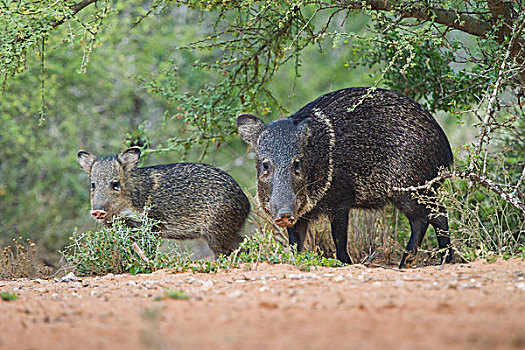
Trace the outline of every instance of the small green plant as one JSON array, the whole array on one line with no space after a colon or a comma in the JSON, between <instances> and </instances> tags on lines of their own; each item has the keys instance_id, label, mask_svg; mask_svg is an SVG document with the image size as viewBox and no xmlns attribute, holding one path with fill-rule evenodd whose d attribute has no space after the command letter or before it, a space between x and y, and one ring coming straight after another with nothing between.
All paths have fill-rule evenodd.
<instances>
[{"instance_id":1,"label":"small green plant","mask_svg":"<svg viewBox=\"0 0 525 350\"><path fill-rule=\"evenodd\" d=\"M164 241L155 229L159 223L147 216L147 211L140 214L124 218L118 218L113 221L111 226L102 228L101 231L81 233L75 231L71 239L74 242L61 253L70 266L80 275L100 275L110 273L121 273L128 272L133 274L142 273L149 273L159 269L175 266L182 271L187 270L189 263L189 259L186 253L173 254L162 252L160 248Z\"/></svg>"},{"instance_id":2,"label":"small green plant","mask_svg":"<svg viewBox=\"0 0 525 350\"><path fill-rule=\"evenodd\" d=\"M518 251L517 257L521 257L519 258L525 259L525 246L523 246L519 248Z\"/></svg>"},{"instance_id":3,"label":"small green plant","mask_svg":"<svg viewBox=\"0 0 525 350\"><path fill-rule=\"evenodd\" d=\"M276 240L272 231L264 230L252 236L246 237L238 249L228 257L222 258L229 262L230 266L237 267L242 264L265 262L271 264L288 264L293 265L304 271L309 271L312 267L321 266L339 267L345 265L336 259L323 257L323 252L318 253L310 251L298 252L293 248L284 247L280 242ZM220 264L224 264L219 258L216 263Z\"/></svg>"},{"instance_id":4,"label":"small green plant","mask_svg":"<svg viewBox=\"0 0 525 350\"><path fill-rule=\"evenodd\" d=\"M164 295L155 297L154 300L158 301L159 300L163 300L169 298L171 299L186 300L190 299L190 296L183 291L181 290L174 290L166 288L164 290Z\"/></svg>"},{"instance_id":5,"label":"small green plant","mask_svg":"<svg viewBox=\"0 0 525 350\"><path fill-rule=\"evenodd\" d=\"M5 301L13 301L18 299L18 295L16 293L12 293L3 291L1 292L0 293L0 298Z\"/></svg>"}]
</instances>

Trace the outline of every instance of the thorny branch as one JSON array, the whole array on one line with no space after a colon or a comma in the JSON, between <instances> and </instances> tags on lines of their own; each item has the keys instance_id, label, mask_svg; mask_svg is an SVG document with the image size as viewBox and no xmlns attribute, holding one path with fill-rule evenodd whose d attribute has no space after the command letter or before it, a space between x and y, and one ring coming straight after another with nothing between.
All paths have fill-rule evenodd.
<instances>
[{"instance_id":1,"label":"thorny branch","mask_svg":"<svg viewBox=\"0 0 525 350\"><path fill-rule=\"evenodd\" d=\"M506 65L510 54L510 50L507 50L505 56L502 61L496 82L492 91L485 115L485 117L480 127L480 130L475 148L474 154L477 155L481 154L483 144L486 138L487 139L485 151L488 146L490 133L491 133L490 118L493 117L493 114L496 108L495 106L496 102L502 83L504 75ZM473 171L475 164L474 157L471 156L471 160L469 166L469 171ZM485 167L486 159L484 159L483 171L485 171Z\"/></svg>"},{"instance_id":2,"label":"thorny branch","mask_svg":"<svg viewBox=\"0 0 525 350\"><path fill-rule=\"evenodd\" d=\"M481 175L470 171L465 171L461 172L451 172L440 175L426 182L422 185L405 187L406 188L398 187L394 187L393 190L401 192L412 192L424 190L429 190L436 184L446 179L455 178L466 179L478 183L501 197L504 200L510 203L525 214L525 205L516 195L516 191L509 193L505 191L502 187L482 174ZM523 175L516 185L517 189L523 180Z\"/></svg>"},{"instance_id":3,"label":"thorny branch","mask_svg":"<svg viewBox=\"0 0 525 350\"><path fill-rule=\"evenodd\" d=\"M350 9L366 9L367 7L373 10L384 11L396 11L400 13L402 17L409 18L414 18L426 21L431 21L451 27L476 36L484 36L492 29L492 25L488 22L482 21L470 15L456 11L442 9L428 6L425 2L409 2L394 0L371 0L359 1L348 0L340 2Z\"/></svg>"},{"instance_id":4,"label":"thorny branch","mask_svg":"<svg viewBox=\"0 0 525 350\"><path fill-rule=\"evenodd\" d=\"M70 7L70 15L60 20L54 20L50 22L51 29L54 29L60 25L66 22L66 21L74 16L83 9L88 6L92 4L97 2L99 0L84 0L71 6ZM19 43L24 41L28 39L31 35L32 34L27 34L25 35L24 34L17 36L13 41L13 43Z\"/></svg>"}]
</instances>

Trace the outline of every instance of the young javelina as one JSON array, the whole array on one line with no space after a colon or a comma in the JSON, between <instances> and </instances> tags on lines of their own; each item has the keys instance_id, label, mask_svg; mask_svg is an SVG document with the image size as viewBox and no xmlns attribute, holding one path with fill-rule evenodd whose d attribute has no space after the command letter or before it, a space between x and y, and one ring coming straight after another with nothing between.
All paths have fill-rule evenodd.
<instances>
[{"instance_id":1,"label":"young javelina","mask_svg":"<svg viewBox=\"0 0 525 350\"><path fill-rule=\"evenodd\" d=\"M115 215L127 215L140 212L146 206L151 206L149 216L161 222L160 230L163 237L173 239L205 239L217 258L221 253L226 255L237 248L242 239L239 233L243 227L250 210L250 205L246 196L232 177L223 171L206 164L188 163L167 164L141 168L136 167L141 153L139 148L135 147L126 150L116 156L98 158L84 151L78 151L78 160L83 169L91 176L91 214L96 220L107 224Z\"/></svg>"},{"instance_id":2,"label":"young javelina","mask_svg":"<svg viewBox=\"0 0 525 350\"><path fill-rule=\"evenodd\" d=\"M408 217L411 228L411 236L399 267L411 265L429 224L436 229L439 247L446 251L441 258L450 263L452 255L445 207L441 205L419 203L412 193L396 191L395 187L403 188L422 184L438 175L439 169L448 167L452 161L452 154L449 143L443 131L430 113L414 101L403 95L383 89L371 90L367 88L348 88L326 94L308 104L290 117L267 124L251 114L242 114L237 117L238 134L256 151L258 182L258 196L261 206L274 220L275 224L288 228L290 244L297 244L298 250L302 251L308 223L321 215L328 215L331 222L331 229L338 259L346 263L352 262L347 251L347 232L349 208L378 209L391 202Z\"/></svg>"}]
</instances>

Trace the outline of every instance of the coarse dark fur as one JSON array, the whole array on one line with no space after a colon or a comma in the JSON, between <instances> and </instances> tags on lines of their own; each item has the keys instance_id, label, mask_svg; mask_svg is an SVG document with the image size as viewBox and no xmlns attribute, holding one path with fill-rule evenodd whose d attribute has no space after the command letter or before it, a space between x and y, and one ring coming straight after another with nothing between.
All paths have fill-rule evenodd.
<instances>
[{"instance_id":1,"label":"coarse dark fur","mask_svg":"<svg viewBox=\"0 0 525 350\"><path fill-rule=\"evenodd\" d=\"M136 167L141 151L135 147L127 150L116 156L98 158L84 151L79 151L78 160L84 170L91 176L91 192L92 216L101 222L109 223L115 215L127 215L137 213L143 210L145 206L150 207L149 216L161 222L160 228L162 237L172 239L194 239L201 238L207 241L216 258L221 254L228 254L238 246L242 239L240 234L250 210L250 204L245 194L232 177L223 171L206 164L192 163L183 163L160 165L141 168Z\"/></svg>"},{"instance_id":2,"label":"coarse dark fur","mask_svg":"<svg viewBox=\"0 0 525 350\"><path fill-rule=\"evenodd\" d=\"M258 196L261 206L279 225L288 227L290 243L298 245L298 249L302 251L308 223L323 214L329 217L338 260L351 263L347 250L347 229L349 208L379 209L391 202L408 217L412 233L400 266L404 267L413 263L415 254L430 223L436 229L439 247L446 251L444 258L448 263L452 255L445 207L420 203L411 193L397 191L393 188L420 185L437 176L440 169L449 167L453 158L449 143L443 131L428 111L411 99L398 93L383 89L357 88L347 88L326 94L308 104L290 117L267 124L251 114L242 114L236 119L240 136L254 148L257 158Z\"/></svg>"}]
</instances>

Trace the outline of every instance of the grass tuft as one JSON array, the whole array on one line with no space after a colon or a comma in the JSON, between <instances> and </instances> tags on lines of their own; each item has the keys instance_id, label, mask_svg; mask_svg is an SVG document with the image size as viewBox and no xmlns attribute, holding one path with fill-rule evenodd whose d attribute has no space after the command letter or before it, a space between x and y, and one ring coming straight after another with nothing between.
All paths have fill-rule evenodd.
<instances>
[{"instance_id":1,"label":"grass tuft","mask_svg":"<svg viewBox=\"0 0 525 350\"><path fill-rule=\"evenodd\" d=\"M38 257L35 244L29 239L24 240L21 236L17 239L13 239L13 244L3 248L0 260L0 278L6 279L29 278L48 278L51 274L52 270L50 267L43 265Z\"/></svg>"},{"instance_id":2,"label":"grass tuft","mask_svg":"<svg viewBox=\"0 0 525 350\"><path fill-rule=\"evenodd\" d=\"M169 299L188 300L190 299L190 296L183 291L181 290L173 290L165 288L164 291L164 295L162 296L156 296L154 300L158 301L159 300L163 300L169 298Z\"/></svg>"}]
</instances>

